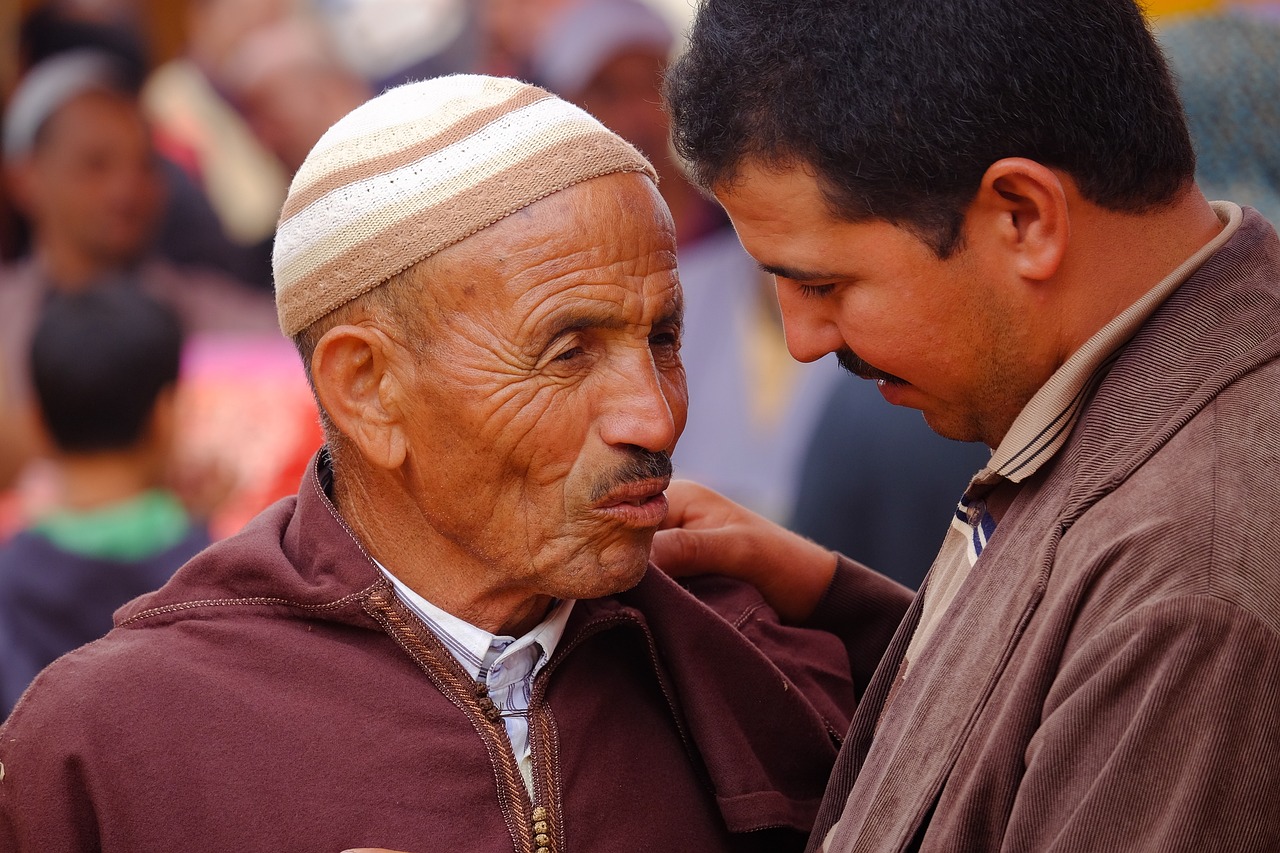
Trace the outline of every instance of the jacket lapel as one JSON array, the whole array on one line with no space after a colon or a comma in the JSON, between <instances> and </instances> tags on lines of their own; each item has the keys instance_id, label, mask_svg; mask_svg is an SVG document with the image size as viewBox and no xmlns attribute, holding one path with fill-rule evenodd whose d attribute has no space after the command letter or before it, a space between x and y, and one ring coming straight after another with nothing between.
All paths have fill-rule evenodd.
<instances>
[{"instance_id":1,"label":"jacket lapel","mask_svg":"<svg viewBox=\"0 0 1280 853\"><path fill-rule=\"evenodd\" d=\"M1044 471L1026 485L970 574L964 589L938 627L936 636L895 689L888 691L885 684L895 678L916 620L909 614L856 717L846 749L866 754L829 849L847 851L905 849L927 817L971 730L1041 599L1047 586L1051 557L1061 532L1055 523L1060 507L1034 486ZM1030 537L1046 540L1037 551L1048 555L1036 571L1027 572L1025 546L1015 547ZM875 693L888 694L885 704ZM918 613L919 597L911 613Z\"/></svg>"}]
</instances>

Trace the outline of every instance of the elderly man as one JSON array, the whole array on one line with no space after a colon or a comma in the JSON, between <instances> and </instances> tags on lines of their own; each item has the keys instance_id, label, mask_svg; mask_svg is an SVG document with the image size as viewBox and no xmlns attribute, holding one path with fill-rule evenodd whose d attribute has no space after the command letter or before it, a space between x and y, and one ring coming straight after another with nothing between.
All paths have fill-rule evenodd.
<instances>
[{"instance_id":1,"label":"elderly man","mask_svg":"<svg viewBox=\"0 0 1280 853\"><path fill-rule=\"evenodd\" d=\"M944 436L985 441L994 454L968 487L925 585L860 704L810 845L827 851L1178 851L1280 849L1280 368L1280 239L1256 210L1207 201L1194 183L1194 154L1170 75L1132 0L707 0L668 90L679 145L731 216L747 250L775 277L792 355L805 362L833 351L893 403L915 408ZM686 523L654 552L659 564L743 562L788 614L802 618L833 581L833 557L701 493L691 501L673 500L673 523ZM858 576L847 564L834 574L835 586Z\"/></svg>"},{"instance_id":2,"label":"elderly man","mask_svg":"<svg viewBox=\"0 0 1280 853\"><path fill-rule=\"evenodd\" d=\"M280 326L297 342L322 408L328 443L298 493L190 562L165 588L120 610L114 632L46 669L0 731L0 848L13 851L336 850L363 845L414 851L781 850L803 845L853 699L850 681L861 684L909 599L901 588L874 578L862 597L893 606L847 613L865 628L868 652L853 658L826 632L782 627L751 586L723 581L699 588L701 601L646 564L651 538L665 514L670 455L686 416L673 229L644 158L584 112L524 83L457 75L393 89L352 112L324 135L297 175L282 213L274 260Z\"/></svg>"}]
</instances>

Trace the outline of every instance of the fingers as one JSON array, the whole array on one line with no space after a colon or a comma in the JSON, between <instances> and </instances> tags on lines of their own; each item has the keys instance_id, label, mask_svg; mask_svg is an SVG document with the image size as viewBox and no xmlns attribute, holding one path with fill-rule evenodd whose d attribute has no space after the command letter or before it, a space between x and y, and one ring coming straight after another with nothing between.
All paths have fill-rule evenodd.
<instances>
[{"instance_id":1,"label":"fingers","mask_svg":"<svg viewBox=\"0 0 1280 853\"><path fill-rule=\"evenodd\" d=\"M692 481L684 480L673 480L665 491L669 506L667 515L661 526L663 529L685 527L691 516L699 515L699 504L707 499L707 495L719 496L710 490Z\"/></svg>"},{"instance_id":2,"label":"fingers","mask_svg":"<svg viewBox=\"0 0 1280 853\"><path fill-rule=\"evenodd\" d=\"M741 517L752 515L749 511L709 488L689 480L674 480L665 491L669 505L669 510L661 528L715 529L728 526Z\"/></svg>"},{"instance_id":3,"label":"fingers","mask_svg":"<svg viewBox=\"0 0 1280 853\"><path fill-rule=\"evenodd\" d=\"M836 569L836 555L821 546L733 502L718 493L690 481L673 481L667 491L669 511L662 528L654 536L650 555L652 562L668 575L679 577L701 574L721 574L754 584L784 620L799 622L808 617L828 587Z\"/></svg>"}]
</instances>

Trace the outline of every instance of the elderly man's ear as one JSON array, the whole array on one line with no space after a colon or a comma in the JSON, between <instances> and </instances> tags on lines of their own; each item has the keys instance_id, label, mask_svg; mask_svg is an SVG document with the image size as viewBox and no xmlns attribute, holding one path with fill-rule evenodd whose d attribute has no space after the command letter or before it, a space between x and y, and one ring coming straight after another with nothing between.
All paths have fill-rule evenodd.
<instances>
[{"instance_id":1,"label":"elderly man's ear","mask_svg":"<svg viewBox=\"0 0 1280 853\"><path fill-rule=\"evenodd\" d=\"M321 404L338 430L358 449L362 457L371 465L388 470L398 468L406 459L407 443L400 404L404 392L401 369L405 353L384 333L371 326L339 325L328 331L317 344L312 357L312 378Z\"/></svg>"}]
</instances>

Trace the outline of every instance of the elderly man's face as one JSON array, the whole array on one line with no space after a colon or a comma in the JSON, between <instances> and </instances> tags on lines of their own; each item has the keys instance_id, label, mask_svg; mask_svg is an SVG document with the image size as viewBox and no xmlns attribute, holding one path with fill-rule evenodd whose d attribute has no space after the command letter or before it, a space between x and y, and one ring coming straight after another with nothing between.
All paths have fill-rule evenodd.
<instances>
[{"instance_id":1,"label":"elderly man's face","mask_svg":"<svg viewBox=\"0 0 1280 853\"><path fill-rule=\"evenodd\" d=\"M632 586L645 570L651 538L665 514L670 455L686 421L687 391L679 354L682 306L671 220L652 182L636 174L619 174L593 179L550 196L441 253L431 263L424 350L415 367L413 411L407 412L410 487L428 527L457 561L445 570L482 573L487 585L518 594L579 598L609 594Z\"/></svg>"}]
</instances>

